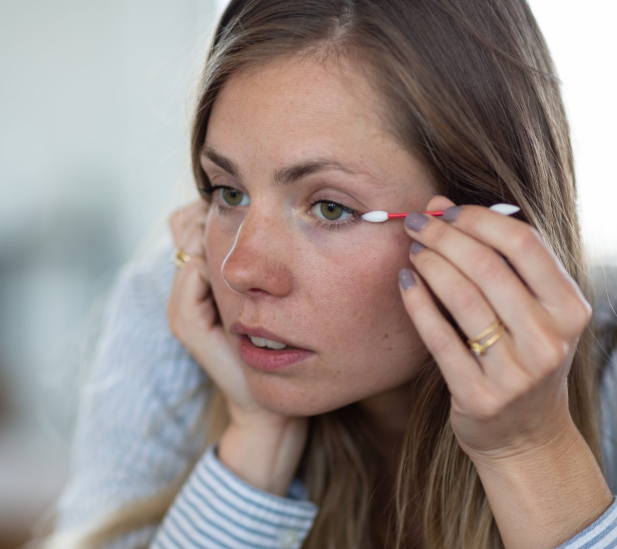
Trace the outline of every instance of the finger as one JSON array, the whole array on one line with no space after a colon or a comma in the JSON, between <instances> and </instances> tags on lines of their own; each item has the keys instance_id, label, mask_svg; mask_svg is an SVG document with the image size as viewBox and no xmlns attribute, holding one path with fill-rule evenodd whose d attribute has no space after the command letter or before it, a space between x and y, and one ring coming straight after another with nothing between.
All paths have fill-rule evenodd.
<instances>
[{"instance_id":1,"label":"finger","mask_svg":"<svg viewBox=\"0 0 617 549\"><path fill-rule=\"evenodd\" d=\"M441 195L434 195L429 201L424 211L442 211L456 204L451 200L445 196Z\"/></svg>"},{"instance_id":2,"label":"finger","mask_svg":"<svg viewBox=\"0 0 617 549\"><path fill-rule=\"evenodd\" d=\"M201 199L199 199L173 212L169 218L169 223L176 246L179 246L183 236L191 225L199 222L203 222L207 213L208 203Z\"/></svg>"},{"instance_id":3,"label":"finger","mask_svg":"<svg viewBox=\"0 0 617 549\"><path fill-rule=\"evenodd\" d=\"M406 225L406 230L411 237L441 255L468 277L482 292L499 318L504 322L516 342L535 342L538 333L542 333L551 323L547 312L525 284L496 250L469 234L440 219L420 214L426 221L425 225L417 231L412 230ZM476 207L490 212L500 218L505 217L482 207Z\"/></svg>"},{"instance_id":4,"label":"finger","mask_svg":"<svg viewBox=\"0 0 617 549\"><path fill-rule=\"evenodd\" d=\"M475 358L456 332L439 311L434 301L429 294L428 289L420 275L413 273L408 269L403 269L399 275L399 286L401 290L404 305L417 331L427 348L438 364L450 391L458 402L466 402L475 397L479 391L487 389L484 375ZM405 281L410 278L416 282L405 290Z\"/></svg>"},{"instance_id":5,"label":"finger","mask_svg":"<svg viewBox=\"0 0 617 549\"><path fill-rule=\"evenodd\" d=\"M218 314L213 298L208 280L208 265L201 252L201 247L203 228L203 224L199 224L189 228L189 235L182 248L191 257L183 268L177 269L175 273L167 309L170 320L176 326L183 325L187 320L191 329L210 327L217 322Z\"/></svg>"},{"instance_id":6,"label":"finger","mask_svg":"<svg viewBox=\"0 0 617 549\"><path fill-rule=\"evenodd\" d=\"M223 332L218 328L220 324L218 312L210 286L202 274L206 264L200 256L195 256L174 282L174 288L168 304L168 319L171 332L189 351L194 358L209 372L210 360L202 360L205 352L216 354L216 348L221 347Z\"/></svg>"},{"instance_id":7,"label":"finger","mask_svg":"<svg viewBox=\"0 0 617 549\"><path fill-rule=\"evenodd\" d=\"M204 256L203 244L204 240L205 223L203 221L199 222L193 223L186 227L179 241L178 246L181 249L190 256L200 255Z\"/></svg>"},{"instance_id":8,"label":"finger","mask_svg":"<svg viewBox=\"0 0 617 549\"><path fill-rule=\"evenodd\" d=\"M588 305L575 281L572 279L555 253L546 243L538 230L527 223L509 216L505 216L481 206L464 205L455 220L448 224L495 249L505 256L545 309L558 321L563 321L565 317L584 316Z\"/></svg>"},{"instance_id":9,"label":"finger","mask_svg":"<svg viewBox=\"0 0 617 549\"><path fill-rule=\"evenodd\" d=\"M179 285L178 298L178 308L186 307L185 311L193 311L194 317L188 319L196 321L194 325L204 324L206 328L210 328L217 323L217 314L213 304L213 298L210 286L206 278L207 268L206 261L200 255L194 255L182 274L182 280Z\"/></svg>"},{"instance_id":10,"label":"finger","mask_svg":"<svg viewBox=\"0 0 617 549\"><path fill-rule=\"evenodd\" d=\"M425 248L413 253L419 247L412 243L410 259L426 284L445 307L468 338L474 338L495 322L497 315L479 288L449 261L429 248ZM474 358L496 388L508 391L522 389L528 386L532 376L515 358L514 344L507 329L490 346L482 356ZM482 338L481 342L485 342L497 332L493 331L490 335Z\"/></svg>"},{"instance_id":11,"label":"finger","mask_svg":"<svg viewBox=\"0 0 617 549\"><path fill-rule=\"evenodd\" d=\"M205 264L205 258L203 257L202 248L204 225L203 223L199 223L188 228L181 242L181 248L189 257L188 261L183 268L177 268L174 276L174 280L172 286L172 293L176 292L178 287L182 285L187 277L187 272L194 258L201 258ZM203 269L204 278L208 282L207 269L207 264Z\"/></svg>"}]
</instances>

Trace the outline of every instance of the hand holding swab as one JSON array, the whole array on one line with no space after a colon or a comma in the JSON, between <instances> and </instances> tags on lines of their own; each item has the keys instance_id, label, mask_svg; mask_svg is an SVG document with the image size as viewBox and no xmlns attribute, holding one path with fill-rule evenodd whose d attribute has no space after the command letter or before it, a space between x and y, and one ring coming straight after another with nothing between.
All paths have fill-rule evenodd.
<instances>
[{"instance_id":1,"label":"hand holding swab","mask_svg":"<svg viewBox=\"0 0 617 549\"><path fill-rule=\"evenodd\" d=\"M383 222L389 219L398 218L405 218L408 214L408 212L396 213L390 213L383 211L373 211L365 213L361 216L365 221L374 222L374 223ZM492 205L489 209L505 215L510 215L516 213L521 209L517 206L503 203ZM443 216L443 211L420 212L427 215L439 216Z\"/></svg>"}]
</instances>

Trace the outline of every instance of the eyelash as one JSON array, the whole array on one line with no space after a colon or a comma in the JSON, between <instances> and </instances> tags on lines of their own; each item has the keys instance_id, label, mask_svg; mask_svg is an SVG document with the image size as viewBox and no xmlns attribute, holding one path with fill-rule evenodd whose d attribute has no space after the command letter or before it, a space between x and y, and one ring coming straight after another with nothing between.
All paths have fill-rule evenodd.
<instances>
[{"instance_id":1,"label":"eyelash","mask_svg":"<svg viewBox=\"0 0 617 549\"><path fill-rule=\"evenodd\" d=\"M332 203L339 207L345 212L350 214L352 216L341 222L327 222L317 217L313 216L319 226L329 230L338 230L345 226L361 221L361 214L357 211L352 209L332 200L325 198L320 198L310 202L311 208L320 203ZM207 188L201 187L199 189L200 194L210 201L212 198L212 194L219 188L223 189L228 188L233 189L233 187L222 185L215 185ZM219 213L225 215L232 213L233 207L225 207L217 203L216 204Z\"/></svg>"}]
</instances>

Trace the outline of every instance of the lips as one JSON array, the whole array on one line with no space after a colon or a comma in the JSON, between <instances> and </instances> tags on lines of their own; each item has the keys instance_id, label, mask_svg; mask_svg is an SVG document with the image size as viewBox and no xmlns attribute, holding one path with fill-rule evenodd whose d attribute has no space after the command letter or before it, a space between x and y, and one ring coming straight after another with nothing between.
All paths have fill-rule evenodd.
<instances>
[{"instance_id":1,"label":"lips","mask_svg":"<svg viewBox=\"0 0 617 549\"><path fill-rule=\"evenodd\" d=\"M264 338L283 343L286 345L295 349L310 350L300 344L268 330L260 327L250 327L245 325L238 321L231 324L230 331L233 333L240 336L244 335Z\"/></svg>"},{"instance_id":2,"label":"lips","mask_svg":"<svg viewBox=\"0 0 617 549\"><path fill-rule=\"evenodd\" d=\"M272 373L280 372L306 363L306 361L312 357L317 356L314 352L303 349L292 349L274 350L255 346L245 333L239 336L238 348L241 360L250 367L254 369Z\"/></svg>"}]
</instances>

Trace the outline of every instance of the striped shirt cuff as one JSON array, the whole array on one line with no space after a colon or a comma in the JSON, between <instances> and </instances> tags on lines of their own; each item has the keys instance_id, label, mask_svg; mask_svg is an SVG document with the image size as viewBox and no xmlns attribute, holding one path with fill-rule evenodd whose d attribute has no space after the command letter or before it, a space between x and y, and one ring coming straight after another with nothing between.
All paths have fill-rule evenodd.
<instances>
[{"instance_id":1,"label":"striped shirt cuff","mask_svg":"<svg viewBox=\"0 0 617 549\"><path fill-rule=\"evenodd\" d=\"M614 496L613 502L609 508L593 523L584 530L563 544L555 549L611 549L617 547L617 497Z\"/></svg>"},{"instance_id":2,"label":"striped shirt cuff","mask_svg":"<svg viewBox=\"0 0 617 549\"><path fill-rule=\"evenodd\" d=\"M257 489L237 476L220 461L217 454L218 442L209 446L166 515L150 549L194 549L206 547L214 549L299 549L311 529L319 507L306 499L306 490L299 478L292 481L286 498Z\"/></svg>"}]
</instances>

